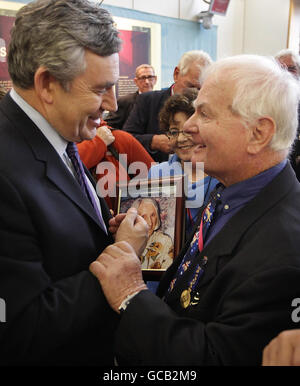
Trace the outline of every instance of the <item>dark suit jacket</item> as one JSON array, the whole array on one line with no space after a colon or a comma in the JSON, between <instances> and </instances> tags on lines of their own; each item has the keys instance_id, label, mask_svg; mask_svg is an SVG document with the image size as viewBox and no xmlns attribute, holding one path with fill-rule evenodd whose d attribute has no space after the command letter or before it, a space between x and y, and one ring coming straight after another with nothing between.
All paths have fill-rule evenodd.
<instances>
[{"instance_id":1,"label":"dark suit jacket","mask_svg":"<svg viewBox=\"0 0 300 386\"><path fill-rule=\"evenodd\" d=\"M159 113L164 103L171 95L171 88L161 90L148 92L140 94L137 98L136 102L127 120L124 125L123 129L136 137L150 154L155 161L162 162L168 160L168 154L158 151L154 151L150 149L152 138L154 134L160 134L158 118Z\"/></svg>"},{"instance_id":2,"label":"dark suit jacket","mask_svg":"<svg viewBox=\"0 0 300 386\"><path fill-rule=\"evenodd\" d=\"M205 272L196 289L199 293L199 302L185 309L180 306L180 296L183 290L187 289L189 283L185 272L167 299L167 304L147 290L139 293L132 301L122 316L116 337L116 347L120 363L153 365L157 364L174 365L261 365L262 351L266 344L281 331L285 329L299 328L299 324L294 323L291 318L292 309L292 299L300 297L300 186L289 164L283 171L229 221L204 249L192 263L193 267L198 263L201 256L207 256L208 260ZM158 290L159 297L164 295L189 245L190 240L161 280Z\"/></svg>"},{"instance_id":3,"label":"dark suit jacket","mask_svg":"<svg viewBox=\"0 0 300 386\"><path fill-rule=\"evenodd\" d=\"M116 112L110 112L106 118L105 119L105 120L110 127L118 129L123 129L123 127L130 113L133 108L136 101L137 96L139 95L138 91L121 97L117 99L118 109Z\"/></svg>"},{"instance_id":4,"label":"dark suit jacket","mask_svg":"<svg viewBox=\"0 0 300 386\"><path fill-rule=\"evenodd\" d=\"M7 307L6 323L0 323L0 364L78 364L99 365L112 363L111 340L117 319L105 299L98 282L88 270L90 264L112 240L111 235L106 235L101 229L95 212L76 181L67 169L55 150L41 132L8 95L0 103L0 297L5 300ZM104 219L107 224L110 215L104 200L100 199Z\"/></svg>"}]
</instances>

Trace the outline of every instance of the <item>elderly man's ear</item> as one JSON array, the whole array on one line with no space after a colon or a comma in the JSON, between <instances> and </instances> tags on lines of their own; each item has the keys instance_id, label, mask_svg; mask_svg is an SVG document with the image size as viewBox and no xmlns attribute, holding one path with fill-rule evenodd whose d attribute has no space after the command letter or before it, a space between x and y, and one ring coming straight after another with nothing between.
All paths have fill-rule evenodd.
<instances>
[{"instance_id":1,"label":"elderly man's ear","mask_svg":"<svg viewBox=\"0 0 300 386\"><path fill-rule=\"evenodd\" d=\"M257 154L263 150L268 147L275 133L275 123L273 119L269 117L264 117L266 118L261 118L257 121L255 125L252 126L248 129L250 130L249 137L248 145L247 147L248 153L253 155Z\"/></svg>"}]
</instances>

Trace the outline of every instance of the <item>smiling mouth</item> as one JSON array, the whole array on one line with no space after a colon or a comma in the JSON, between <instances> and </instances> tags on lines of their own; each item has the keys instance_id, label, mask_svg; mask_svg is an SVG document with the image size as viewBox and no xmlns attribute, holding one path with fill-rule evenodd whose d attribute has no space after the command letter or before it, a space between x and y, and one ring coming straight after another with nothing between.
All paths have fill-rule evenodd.
<instances>
[{"instance_id":1,"label":"smiling mouth","mask_svg":"<svg viewBox=\"0 0 300 386\"><path fill-rule=\"evenodd\" d=\"M178 146L177 148L181 150L185 150L190 149L193 147L194 147L194 145L190 145L188 146Z\"/></svg>"},{"instance_id":2,"label":"smiling mouth","mask_svg":"<svg viewBox=\"0 0 300 386\"><path fill-rule=\"evenodd\" d=\"M101 122L101 118L100 117L96 118L89 116L88 120L89 118L89 120L94 122L95 126L99 127L97 126L99 126Z\"/></svg>"}]
</instances>

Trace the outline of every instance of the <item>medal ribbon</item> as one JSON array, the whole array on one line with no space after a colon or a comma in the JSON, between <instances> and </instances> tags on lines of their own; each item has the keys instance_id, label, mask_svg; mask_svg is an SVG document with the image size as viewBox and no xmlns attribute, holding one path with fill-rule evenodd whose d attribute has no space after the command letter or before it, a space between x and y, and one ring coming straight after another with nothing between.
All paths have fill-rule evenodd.
<instances>
[{"instance_id":1,"label":"medal ribbon","mask_svg":"<svg viewBox=\"0 0 300 386\"><path fill-rule=\"evenodd\" d=\"M201 222L188 250L183 259L177 271L176 277L171 281L168 291L170 293L174 287L177 278L181 276L190 266L192 261L196 255L198 249L201 254L204 246L204 241L208 230L212 222L213 216L217 205L220 201L220 194L218 193L223 186L214 190L211 194L211 199L202 214ZM204 267L207 262L207 258L208 257L204 256L199 264L197 264L192 275L192 278L189 283L188 289L183 291L181 297L185 295L190 299L190 295L197 285L204 272ZM181 298L181 305L185 308L190 304L190 300L188 301Z\"/></svg>"}]
</instances>

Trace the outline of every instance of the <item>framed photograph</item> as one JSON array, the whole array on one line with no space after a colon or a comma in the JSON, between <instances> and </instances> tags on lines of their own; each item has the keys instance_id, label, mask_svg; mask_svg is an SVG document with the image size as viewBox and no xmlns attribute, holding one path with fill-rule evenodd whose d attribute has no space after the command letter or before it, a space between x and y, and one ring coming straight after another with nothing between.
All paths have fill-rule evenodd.
<instances>
[{"instance_id":1,"label":"framed photograph","mask_svg":"<svg viewBox=\"0 0 300 386\"><path fill-rule=\"evenodd\" d=\"M170 177L148 180L148 179L136 181L132 180L127 184L118 184L115 213L126 213L130 207L135 207L139 215L143 217L149 226L148 241L145 249L139 257L141 261L143 274L145 280L159 280L164 271L170 266L180 250L184 239L185 225L185 211L184 176Z\"/></svg>"}]
</instances>

